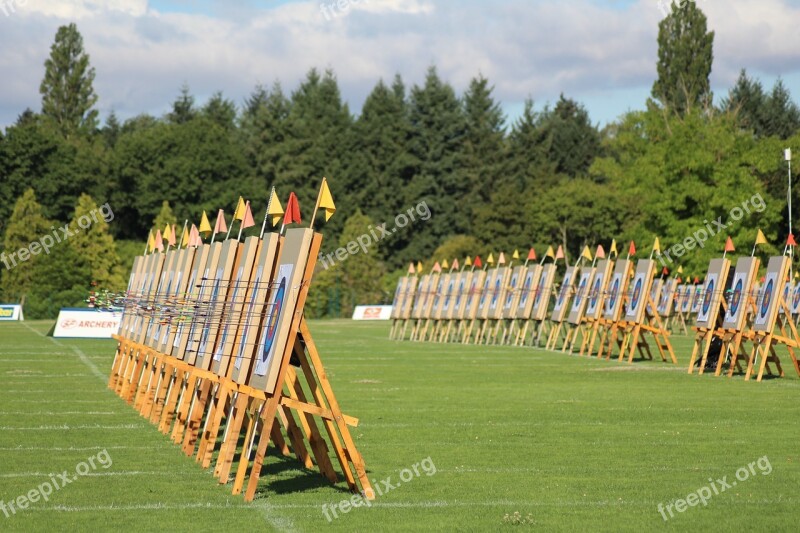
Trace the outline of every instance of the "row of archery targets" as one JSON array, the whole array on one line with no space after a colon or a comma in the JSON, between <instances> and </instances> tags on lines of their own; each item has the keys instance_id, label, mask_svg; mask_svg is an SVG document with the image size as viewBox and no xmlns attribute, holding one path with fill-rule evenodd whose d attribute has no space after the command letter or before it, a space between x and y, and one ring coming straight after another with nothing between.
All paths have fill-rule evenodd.
<instances>
[{"instance_id":1,"label":"row of archery targets","mask_svg":"<svg viewBox=\"0 0 800 533\"><path fill-rule=\"evenodd\" d=\"M411 265L408 275L399 279L394 298L390 338L397 340L533 346L590 356L632 362L637 352L642 358L653 359L651 341L663 361L678 364L669 336L676 331L688 332L687 325L692 324L694 342L688 370L704 373L712 344L718 346L720 355L713 370L719 376L726 364L729 378L737 371L749 379L756 371L758 381L775 366L777 375L784 376L776 346L784 346L800 376L800 369L794 351L800 344L795 322L800 313L800 284L789 281L790 258L786 256L771 257L760 283L758 277L760 261L757 257L740 257L733 269L727 257L711 260L703 284L681 284L678 277L667 277L665 269L657 278L658 265L654 259L605 259L579 262L559 274L557 263L502 265L487 269L471 267L442 269L438 262L427 275Z\"/></svg>"},{"instance_id":2,"label":"row of archery targets","mask_svg":"<svg viewBox=\"0 0 800 533\"><path fill-rule=\"evenodd\" d=\"M194 238L188 246L136 257L126 293L115 302L123 313L109 386L205 468L210 468L221 485L233 481L232 492L253 500L269 444L284 456L293 455L306 468L316 468L330 481L336 483L341 473L351 490L374 496L360 455L348 430L359 422L341 412L302 312L323 237L311 228L285 227L300 222L295 196L295 207L278 232L205 244ZM335 209L324 179L314 212L322 206L328 219Z\"/></svg>"}]
</instances>

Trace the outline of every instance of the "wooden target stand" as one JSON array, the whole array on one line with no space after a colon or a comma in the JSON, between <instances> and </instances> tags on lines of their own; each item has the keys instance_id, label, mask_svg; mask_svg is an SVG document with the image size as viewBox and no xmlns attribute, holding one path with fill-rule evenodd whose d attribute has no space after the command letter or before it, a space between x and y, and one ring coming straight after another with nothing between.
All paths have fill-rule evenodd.
<instances>
[{"instance_id":1,"label":"wooden target stand","mask_svg":"<svg viewBox=\"0 0 800 533\"><path fill-rule=\"evenodd\" d=\"M730 267L730 261L726 258L712 259L709 264L702 295L700 309L696 318L697 324L691 328L695 331L695 338L688 368L688 374L694 373L694 365L700 357L700 363L698 374L703 374L712 340L716 336L715 331L722 327L722 323L728 308L726 301L722 297ZM720 358L724 358L720 352Z\"/></svg>"},{"instance_id":2,"label":"wooden target stand","mask_svg":"<svg viewBox=\"0 0 800 533\"><path fill-rule=\"evenodd\" d=\"M776 365L779 377L784 377L784 373L780 363L780 359L775 350L776 345L784 345L787 349L794 365L796 371L800 376L800 365L793 349L800 347L800 338L794 322L791 317L791 311L784 295L784 289L791 259L785 256L770 257L765 283L763 285L765 292L772 289L773 299L777 300L776 305L768 300L766 309L763 302L756 302L755 317L753 324L752 337L753 347L749 357L745 380L749 380L754 372L756 363L759 363L757 382L761 382L765 370L771 374L768 364L772 363ZM767 298L766 294L761 295L762 300ZM769 287L771 283L775 283L773 287ZM776 326L780 334L776 334Z\"/></svg>"},{"instance_id":3,"label":"wooden target stand","mask_svg":"<svg viewBox=\"0 0 800 533\"><path fill-rule=\"evenodd\" d=\"M629 301L632 308L627 311L624 320L619 323L619 330L622 336L622 341L620 346L619 361L623 361L627 354L627 362L632 363L635 352L639 352L642 358L653 359L652 353L647 339L648 335L653 337L663 362L668 362L666 355L669 354L671 363L678 364L669 339L669 332L664 327L657 310L657 305L651 294L651 285L653 281L654 261L649 259L639 261L633 284L632 295ZM636 301L636 293L639 289L639 302ZM637 287L639 280L643 283Z\"/></svg>"},{"instance_id":4,"label":"wooden target stand","mask_svg":"<svg viewBox=\"0 0 800 533\"><path fill-rule=\"evenodd\" d=\"M220 483L226 484L238 458L232 494L244 493L246 502L254 499L269 441L285 456L292 454L307 468L317 467L330 482L335 483L338 477L330 458L329 441L350 490L363 493L367 499L374 499L374 492L370 484L362 457L356 448L348 427L358 426L358 420L343 414L336 399L305 319L303 310L322 238L322 234L314 233L290 325L288 341L283 352L273 395L235 381L226 374L203 369L125 336L115 336L118 345L108 385L167 434L174 423L172 436L188 456L197 452L196 459L205 469L210 466L215 451L219 445L214 473ZM161 381L154 389L146 378L148 368L161 370ZM328 442L323 437L318 422L324 427ZM203 419L205 423L202 433L198 430Z\"/></svg>"}]
</instances>

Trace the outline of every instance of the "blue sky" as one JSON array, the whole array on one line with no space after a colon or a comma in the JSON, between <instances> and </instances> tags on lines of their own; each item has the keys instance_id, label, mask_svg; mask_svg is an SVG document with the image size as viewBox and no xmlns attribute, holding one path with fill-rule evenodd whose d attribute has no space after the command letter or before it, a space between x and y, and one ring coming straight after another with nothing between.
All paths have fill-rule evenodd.
<instances>
[{"instance_id":1,"label":"blue sky","mask_svg":"<svg viewBox=\"0 0 800 533\"><path fill-rule=\"evenodd\" d=\"M510 120L516 118L528 96L540 107L555 101L561 92L585 104L593 121L603 125L627 111L643 108L655 76L657 25L663 16L658 0L357 0L340 10L332 0L26 0L7 16L0 12L0 127L8 126L24 108L40 109L38 89L48 51L59 25L76 22L97 73L95 85L103 118L113 109L123 119L143 112L162 115L186 82L200 104L217 90L240 104L259 82L268 85L279 79L287 92L293 90L311 67L334 70L345 99L355 113L377 81L401 74L408 86L422 81L430 64L461 93L472 78L481 73L489 79ZM800 0L697 0L716 34L712 86L717 98L723 97L743 66L769 88L780 75L796 100L800 100L800 35L795 26L800 17Z\"/></svg>"}]
</instances>

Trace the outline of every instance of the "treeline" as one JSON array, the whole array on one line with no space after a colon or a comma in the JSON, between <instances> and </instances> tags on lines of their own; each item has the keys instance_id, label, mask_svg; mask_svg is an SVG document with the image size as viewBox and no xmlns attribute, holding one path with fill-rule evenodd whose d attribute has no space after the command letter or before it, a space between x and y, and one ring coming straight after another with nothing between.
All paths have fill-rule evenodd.
<instances>
[{"instance_id":1,"label":"treeline","mask_svg":"<svg viewBox=\"0 0 800 533\"><path fill-rule=\"evenodd\" d=\"M80 196L87 193L98 204L108 203L116 216L106 229L114 246L91 252L109 256L109 264L128 266L132 255L141 252L149 229L169 223L198 222L203 209L211 215L222 207L230 216L240 194L252 202L256 218L263 216L270 188L275 185L282 200L292 191L298 195L304 219L310 216L321 177L328 177L338 213L324 226L326 254L385 221L390 229L395 216L425 201L433 216L399 230L371 249L318 274L310 305L316 315L346 314L354 303L376 302L391 297L392 284L411 262L466 256L562 244L572 263L583 246L634 240L645 253L657 235L665 248L684 239L754 195L761 194L768 208L735 222L701 248L674 260L692 274L702 275L709 258L720 251L729 233L739 247L748 248L760 227L779 252L788 233L784 147L799 148L800 112L780 80L770 91L744 72L719 105L714 107L708 83L712 60L713 32L707 32L705 17L694 3L685 3L660 23L658 77L645 110L631 112L600 130L580 103L563 95L552 105L537 107L529 100L519 118L508 120L493 94L492 81L478 75L460 95L431 66L422 84L409 86L399 77L378 81L356 117L343 102L334 72L313 70L288 94L279 83L258 88L240 105L218 92L205 102L196 102L189 87L183 87L165 116L141 115L121 123L112 112L100 126L94 109L93 72L76 26L60 28L45 68L41 112L26 110L0 137L0 230L5 236L3 252L38 238L38 233L8 235L16 216L11 216L16 202L32 202L23 193L32 188L45 220L63 223L73 218ZM19 300L34 289L3 267L0 300ZM123 267L113 279L102 280L112 288L126 276ZM35 256L28 266L35 275L41 258ZM68 271L70 258L54 270ZM96 274L83 278L87 288Z\"/></svg>"}]
</instances>

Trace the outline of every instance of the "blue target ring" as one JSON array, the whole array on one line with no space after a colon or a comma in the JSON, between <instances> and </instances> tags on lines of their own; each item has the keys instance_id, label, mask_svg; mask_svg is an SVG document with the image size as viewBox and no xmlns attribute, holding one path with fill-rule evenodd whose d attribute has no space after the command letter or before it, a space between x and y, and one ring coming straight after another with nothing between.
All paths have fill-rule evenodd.
<instances>
[{"instance_id":1,"label":"blue target ring","mask_svg":"<svg viewBox=\"0 0 800 533\"><path fill-rule=\"evenodd\" d=\"M534 306L538 305L539 302L542 294L544 290L545 283L545 279L543 278L540 282L539 287L537 291L534 303Z\"/></svg>"},{"instance_id":2,"label":"blue target ring","mask_svg":"<svg viewBox=\"0 0 800 533\"><path fill-rule=\"evenodd\" d=\"M277 332L277 325L282 309L286 287L286 278L283 277L273 299L275 307L269 319L269 321L265 329L264 347L262 351L262 362L266 362L275 339Z\"/></svg>"},{"instance_id":3,"label":"blue target ring","mask_svg":"<svg viewBox=\"0 0 800 533\"><path fill-rule=\"evenodd\" d=\"M631 305L631 309L632 311L637 309L640 298L641 297L643 281L640 277L636 282L632 296Z\"/></svg>"},{"instance_id":4,"label":"blue target ring","mask_svg":"<svg viewBox=\"0 0 800 533\"><path fill-rule=\"evenodd\" d=\"M620 279L618 276L614 281L611 289L608 307L609 311L614 310L618 294L620 283Z\"/></svg>"},{"instance_id":5,"label":"blue target ring","mask_svg":"<svg viewBox=\"0 0 800 533\"><path fill-rule=\"evenodd\" d=\"M730 311L730 315L733 317L737 316L737 312L741 301L743 286L743 280L740 278L737 282L732 295L731 302Z\"/></svg>"},{"instance_id":6,"label":"blue target ring","mask_svg":"<svg viewBox=\"0 0 800 533\"><path fill-rule=\"evenodd\" d=\"M528 274L525 281L522 294L521 296L520 307L524 307L527 300L529 291L532 284L532 274Z\"/></svg>"},{"instance_id":7,"label":"blue target ring","mask_svg":"<svg viewBox=\"0 0 800 533\"><path fill-rule=\"evenodd\" d=\"M800 285L799 283L795 289L793 296L793 308L797 308L800 303Z\"/></svg>"},{"instance_id":8,"label":"blue target ring","mask_svg":"<svg viewBox=\"0 0 800 533\"><path fill-rule=\"evenodd\" d=\"M714 289L715 285L715 280L711 279L706 289L706 293L705 293L703 302L702 311L702 315L707 315L710 307Z\"/></svg>"},{"instance_id":9,"label":"blue target ring","mask_svg":"<svg viewBox=\"0 0 800 533\"><path fill-rule=\"evenodd\" d=\"M591 296L590 305L593 309L596 307L599 295L600 288L601 282L600 278L598 278L595 283L594 287L593 287Z\"/></svg>"},{"instance_id":10,"label":"blue target ring","mask_svg":"<svg viewBox=\"0 0 800 533\"><path fill-rule=\"evenodd\" d=\"M766 317L771 302L774 285L774 279L770 279L765 288L761 306L760 309L760 317L762 318Z\"/></svg>"}]
</instances>

